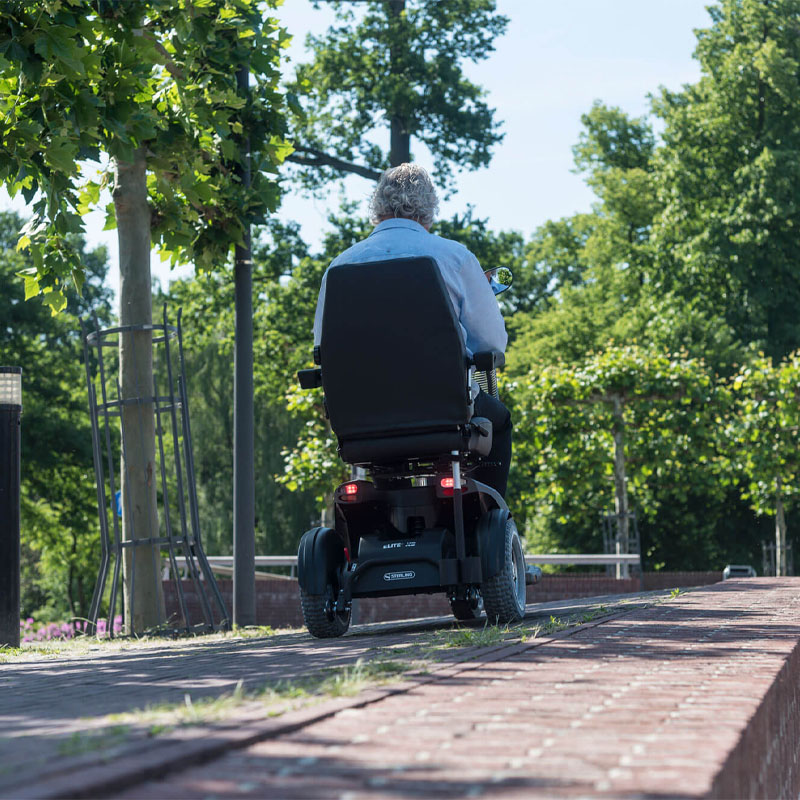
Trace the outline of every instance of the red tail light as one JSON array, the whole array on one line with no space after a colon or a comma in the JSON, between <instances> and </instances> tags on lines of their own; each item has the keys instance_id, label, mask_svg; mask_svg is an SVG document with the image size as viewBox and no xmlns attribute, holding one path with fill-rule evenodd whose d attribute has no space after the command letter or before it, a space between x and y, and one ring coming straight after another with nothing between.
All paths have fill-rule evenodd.
<instances>
[{"instance_id":1,"label":"red tail light","mask_svg":"<svg viewBox=\"0 0 800 800\"><path fill-rule=\"evenodd\" d=\"M358 491L358 487L357 483L350 483L344 485L343 490L344 494L350 496L356 495Z\"/></svg>"},{"instance_id":2,"label":"red tail light","mask_svg":"<svg viewBox=\"0 0 800 800\"><path fill-rule=\"evenodd\" d=\"M454 489L454 477L443 477L440 482L441 487L447 489Z\"/></svg>"}]
</instances>

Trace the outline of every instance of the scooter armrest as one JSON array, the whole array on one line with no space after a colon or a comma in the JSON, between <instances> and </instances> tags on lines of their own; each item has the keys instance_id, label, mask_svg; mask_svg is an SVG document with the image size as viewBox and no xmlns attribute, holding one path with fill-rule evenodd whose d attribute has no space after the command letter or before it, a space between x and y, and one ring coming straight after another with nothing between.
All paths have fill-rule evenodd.
<instances>
[{"instance_id":1,"label":"scooter armrest","mask_svg":"<svg viewBox=\"0 0 800 800\"><path fill-rule=\"evenodd\" d=\"M322 372L320 368L313 368L297 371L298 378L301 388L305 390L313 389L322 386Z\"/></svg>"},{"instance_id":2,"label":"scooter armrest","mask_svg":"<svg viewBox=\"0 0 800 800\"><path fill-rule=\"evenodd\" d=\"M501 368L505 366L505 357L504 353L497 351L482 351L473 354L471 364L478 370L488 372L497 368Z\"/></svg>"}]
</instances>

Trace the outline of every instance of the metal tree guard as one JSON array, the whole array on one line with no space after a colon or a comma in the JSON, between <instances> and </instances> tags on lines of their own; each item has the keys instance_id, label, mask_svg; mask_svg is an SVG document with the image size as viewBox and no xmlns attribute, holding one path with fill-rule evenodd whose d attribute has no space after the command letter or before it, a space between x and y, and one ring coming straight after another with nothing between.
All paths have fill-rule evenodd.
<instances>
[{"instance_id":1,"label":"metal tree guard","mask_svg":"<svg viewBox=\"0 0 800 800\"><path fill-rule=\"evenodd\" d=\"M609 554L641 554L640 539L636 513L632 511L625 515L629 522L629 529L627 543L623 542L620 532L620 515L615 512L609 512L601 514L601 518L603 535L604 553ZM639 575L641 571L641 562L639 566L623 564L611 565L606 566L606 574L617 578L628 577L629 571Z\"/></svg>"},{"instance_id":2,"label":"metal tree guard","mask_svg":"<svg viewBox=\"0 0 800 800\"><path fill-rule=\"evenodd\" d=\"M762 575L774 577L778 574L777 568L776 547L775 541L762 541ZM792 543L787 543L785 550L786 574L790 576L794 575L793 558L793 550Z\"/></svg>"},{"instance_id":3,"label":"metal tree guard","mask_svg":"<svg viewBox=\"0 0 800 800\"><path fill-rule=\"evenodd\" d=\"M136 634L144 632L132 630L136 598L134 593L135 546L149 546L153 555L154 581L162 581L162 564L165 560L164 577L172 577L179 613L165 620L153 632L169 634L210 631L230 628L230 617L202 547L187 396L180 309L177 316L177 327L169 324L165 305L162 324L125 326L100 330L95 316L93 332L81 321L91 425L101 539L101 563L89 613L90 624L96 629L101 606L108 588L107 634L112 637L120 586L128 582L129 609L121 608L127 632ZM122 407L134 404L155 414L156 456L160 481L159 530L139 539L134 529L132 516L128 519L131 535L123 541L120 526L121 510L115 509L121 475L120 455L127 471L126 444L137 431L128 431L123 423ZM117 354L122 337L139 331L151 331L153 348L153 394L138 392L139 396L122 398L115 364L109 370L103 350L110 347ZM201 620L194 619L184 591L179 558L185 562L185 569L199 603ZM123 555L127 549L131 564L130 580L122 567ZM174 368L172 340L176 340L178 368ZM159 394L159 378L166 383L166 393ZM120 418L118 430L112 423L112 418ZM113 563L113 574L109 587L108 578Z\"/></svg>"}]
</instances>

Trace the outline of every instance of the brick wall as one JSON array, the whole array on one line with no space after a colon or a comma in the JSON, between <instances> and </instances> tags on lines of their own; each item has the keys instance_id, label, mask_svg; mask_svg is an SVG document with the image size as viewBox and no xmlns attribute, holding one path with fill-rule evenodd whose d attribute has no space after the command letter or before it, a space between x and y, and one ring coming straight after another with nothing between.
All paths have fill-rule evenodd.
<instances>
[{"instance_id":1,"label":"brick wall","mask_svg":"<svg viewBox=\"0 0 800 800\"><path fill-rule=\"evenodd\" d=\"M671 589L677 587L686 587L713 584L722 580L722 570L718 571L696 572L645 572L642 576L642 590Z\"/></svg>"},{"instance_id":2,"label":"brick wall","mask_svg":"<svg viewBox=\"0 0 800 800\"><path fill-rule=\"evenodd\" d=\"M588 597L608 594L627 593L640 591L640 582L638 578L618 579L600 574L581 575L576 573L565 575L544 575L541 581L536 585L527 587L527 599L528 603L546 602L581 597Z\"/></svg>"},{"instance_id":3,"label":"brick wall","mask_svg":"<svg viewBox=\"0 0 800 800\"><path fill-rule=\"evenodd\" d=\"M644 574L642 578L618 579L600 574L545 575L540 583L527 589L527 603L535 603L582 597L633 592L645 590L703 585L718 582L721 578L721 572L661 572ZM367 598L359 600L354 612L353 623L364 623L445 615L450 613L449 603L443 594L414 595L386 598ZM296 580L276 578L256 581L256 620L258 625L268 625L274 628L299 627L303 625L299 596L299 588ZM204 619L191 581L186 580L182 582L191 623L199 623ZM181 618L173 581L164 581L168 618L175 619ZM219 579L218 584L229 612L232 610L232 580Z\"/></svg>"},{"instance_id":4,"label":"brick wall","mask_svg":"<svg viewBox=\"0 0 800 800\"><path fill-rule=\"evenodd\" d=\"M730 753L715 779L707 797L723 800L734 797L797 798L800 793L800 701L800 643L794 648L744 731L738 743Z\"/></svg>"}]
</instances>

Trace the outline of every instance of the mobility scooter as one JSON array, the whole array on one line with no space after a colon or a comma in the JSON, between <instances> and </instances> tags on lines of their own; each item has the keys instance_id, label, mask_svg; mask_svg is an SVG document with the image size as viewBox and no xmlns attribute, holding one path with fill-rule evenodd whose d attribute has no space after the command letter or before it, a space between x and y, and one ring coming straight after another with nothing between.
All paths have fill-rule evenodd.
<instances>
[{"instance_id":1,"label":"mobility scooter","mask_svg":"<svg viewBox=\"0 0 800 800\"><path fill-rule=\"evenodd\" d=\"M468 357L460 326L436 261L425 256L337 266L328 272L320 344L313 353L317 367L298 374L303 389L323 387L325 409L338 440L339 456L367 478L356 477L335 489L334 528L316 527L306 532L299 543L298 574L304 619L309 632L318 639L340 636L349 628L352 599L424 593L446 593L457 620L479 619L482 608L491 624L519 621L525 613L526 566L519 536L504 499L494 489L469 477L470 472L489 452L492 440L492 422L474 415L469 381L473 367L486 389L497 391L493 371L505 363L502 352L480 352ZM506 288L488 273L496 294Z\"/></svg>"}]
</instances>

